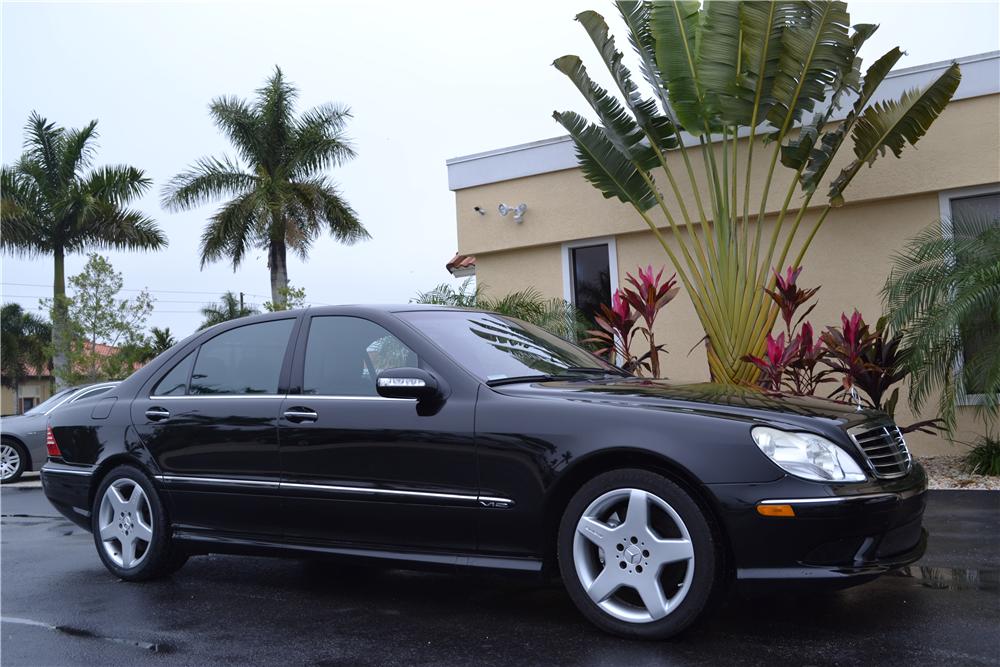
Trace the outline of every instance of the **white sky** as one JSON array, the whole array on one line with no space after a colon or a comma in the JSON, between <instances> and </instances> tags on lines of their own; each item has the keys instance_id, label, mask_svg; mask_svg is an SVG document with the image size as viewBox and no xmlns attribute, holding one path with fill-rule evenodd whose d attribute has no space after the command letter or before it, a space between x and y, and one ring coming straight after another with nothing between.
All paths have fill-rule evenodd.
<instances>
[{"instance_id":1,"label":"white sky","mask_svg":"<svg viewBox=\"0 0 1000 667\"><path fill-rule=\"evenodd\" d=\"M171 245L160 253L109 253L130 291L148 287L158 300L150 325L169 326L179 339L200 324L199 306L227 290L244 291L258 305L270 296L265 254L256 252L236 274L224 262L199 271L198 238L213 205L182 213L166 213L158 205L161 184L201 156L233 153L206 114L210 99L228 93L248 98L278 64L300 90L300 109L331 100L351 105L355 116L348 127L360 157L333 174L374 239L348 248L325 239L315 245L308 263L289 256L291 284L306 288L310 303L404 302L450 277L443 266L456 250L454 197L447 187L445 159L562 134L550 113L555 109L583 110L584 103L568 81L549 65L556 56L576 52L596 72L600 66L590 41L572 16L587 8L615 18L612 3L593 0L507 0L503 2L155 3L2 3L2 161L8 165L20 155L25 120L33 109L60 125L76 128L96 117L100 136L97 164L126 163L145 169L155 186L138 207L158 220ZM880 23L882 27L865 47L866 63L897 44L909 53L898 66L903 67L1000 49L999 2L854 2L850 3L853 23ZM30 260L2 255L2 298L35 309L38 297L51 296L51 258ZM82 269L83 256L71 256L66 265L70 275Z\"/></svg>"}]
</instances>

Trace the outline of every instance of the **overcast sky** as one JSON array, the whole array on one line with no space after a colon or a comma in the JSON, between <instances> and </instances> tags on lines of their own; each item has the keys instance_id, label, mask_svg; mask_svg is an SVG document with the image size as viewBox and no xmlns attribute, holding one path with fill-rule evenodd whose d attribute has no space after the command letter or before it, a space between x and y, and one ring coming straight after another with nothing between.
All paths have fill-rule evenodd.
<instances>
[{"instance_id":1,"label":"overcast sky","mask_svg":"<svg viewBox=\"0 0 1000 667\"><path fill-rule=\"evenodd\" d=\"M299 88L301 109L331 100L349 105L355 115L348 128L360 157L332 174L374 238L349 248L325 238L314 246L309 263L289 257L291 284L306 288L310 303L402 302L450 278L443 266L456 250L454 197L447 187L445 159L562 134L550 114L555 109L581 109L585 105L568 81L549 65L556 56L575 52L598 69L593 47L573 16L584 9L595 9L611 19L616 12L609 2L567 0L483 2L172 3L4 3L2 7L2 160L8 165L20 155L24 124L32 109L62 126L77 127L98 118L100 139L97 164L127 163L144 169L155 185L137 207L157 219L169 238L169 249L156 253L110 253L129 290L149 289L158 301L149 325L169 326L180 339L200 324L199 306L227 290L246 292L251 303L269 299L266 255L257 251L236 273L224 262L199 270L198 238L213 205L182 213L165 213L158 204L161 185L199 157L233 152L206 114L209 101L219 95L251 96L277 64ZM866 63L897 44L907 51L900 68L1000 49L998 2L851 2L852 22L883 25L865 47ZM51 296L52 259L29 260L3 255L2 298L36 309L38 297ZM67 274L79 272L85 259L76 255L67 260Z\"/></svg>"}]
</instances>

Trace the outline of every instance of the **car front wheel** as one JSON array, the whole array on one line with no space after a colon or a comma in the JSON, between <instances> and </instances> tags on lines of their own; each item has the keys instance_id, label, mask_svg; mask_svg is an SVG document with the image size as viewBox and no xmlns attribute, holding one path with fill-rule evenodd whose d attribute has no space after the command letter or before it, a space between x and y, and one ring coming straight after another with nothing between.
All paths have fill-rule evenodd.
<instances>
[{"instance_id":1,"label":"car front wheel","mask_svg":"<svg viewBox=\"0 0 1000 667\"><path fill-rule=\"evenodd\" d=\"M688 493L663 476L644 470L624 469L609 472L590 480L571 499L560 523L558 549L560 569L569 594L582 613L599 628L622 636L650 639L666 639L684 630L705 610L719 581L717 545L706 515Z\"/></svg>"},{"instance_id":2,"label":"car front wheel","mask_svg":"<svg viewBox=\"0 0 1000 667\"><path fill-rule=\"evenodd\" d=\"M107 569L120 578L131 581L140 581L167 575L178 569L186 559L186 555L179 551L172 541L164 506L152 482L137 469L130 466L120 466L110 472L101 484L95 496L92 513L92 531L99 556Z\"/></svg>"}]
</instances>

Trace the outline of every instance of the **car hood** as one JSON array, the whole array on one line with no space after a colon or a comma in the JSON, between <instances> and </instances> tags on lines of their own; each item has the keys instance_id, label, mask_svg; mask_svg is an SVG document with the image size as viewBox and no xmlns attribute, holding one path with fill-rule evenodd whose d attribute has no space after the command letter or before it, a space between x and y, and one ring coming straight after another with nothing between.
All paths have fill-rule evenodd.
<instances>
[{"instance_id":1,"label":"car hood","mask_svg":"<svg viewBox=\"0 0 1000 667\"><path fill-rule=\"evenodd\" d=\"M725 418L739 418L751 421L763 421L803 428L815 427L816 419L824 422L827 426L846 429L858 424L886 417L880 411L864 409L859 411L856 405L820 398L769 394L754 387L738 387L708 383L674 384L667 381L636 378L623 378L611 380L544 381L496 386L493 390L505 395L598 402L700 414Z\"/></svg>"}]
</instances>

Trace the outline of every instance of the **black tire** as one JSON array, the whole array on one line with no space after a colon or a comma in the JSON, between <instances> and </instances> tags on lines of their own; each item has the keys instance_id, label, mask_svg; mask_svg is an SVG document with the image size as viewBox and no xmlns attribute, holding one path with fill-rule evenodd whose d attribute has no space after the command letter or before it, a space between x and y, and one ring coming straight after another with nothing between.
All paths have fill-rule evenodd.
<instances>
[{"instance_id":1,"label":"black tire","mask_svg":"<svg viewBox=\"0 0 1000 667\"><path fill-rule=\"evenodd\" d=\"M22 444L12 438L5 437L0 440L3 446L8 446L15 450L19 459L18 466L10 476L5 479L0 479L0 483L5 484L11 484L18 481L27 468L28 460L28 455L26 450Z\"/></svg>"},{"instance_id":2,"label":"black tire","mask_svg":"<svg viewBox=\"0 0 1000 667\"><path fill-rule=\"evenodd\" d=\"M660 640L674 636L686 629L700 617L717 597L715 593L724 586L724 578L721 570L722 556L708 517L695 500L683 489L665 477L648 471L636 469L621 469L602 474L584 484L570 500L560 522L558 538L558 558L562 578L572 600L585 617L601 629L613 634L629 638ZM580 518L591 504L606 493L621 489L639 489L655 495L672 507L687 527L694 555L694 571L689 588L682 601L662 619L632 622L619 619L603 609L590 598L580 580L574 561L574 540Z\"/></svg>"},{"instance_id":3,"label":"black tire","mask_svg":"<svg viewBox=\"0 0 1000 667\"><path fill-rule=\"evenodd\" d=\"M122 465L111 470L102 481L95 495L92 507L91 526L96 549L102 562L111 573L124 580L138 582L157 578L169 575L182 567L187 559L187 554L175 545L171 537L170 525L164 505L156 489L149 478L137 468L127 465ZM101 509L103 500L109 488L120 480L130 480L140 487L148 502L149 522L152 528L152 538L148 543L139 562L131 567L125 567L115 562L107 552L100 534Z\"/></svg>"}]
</instances>

